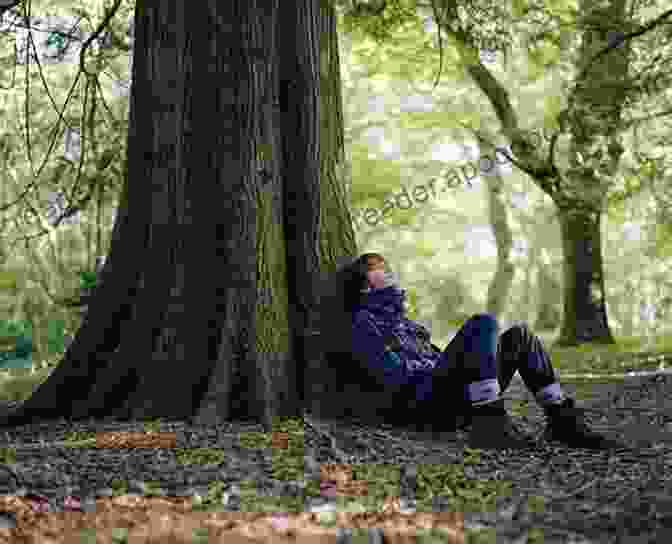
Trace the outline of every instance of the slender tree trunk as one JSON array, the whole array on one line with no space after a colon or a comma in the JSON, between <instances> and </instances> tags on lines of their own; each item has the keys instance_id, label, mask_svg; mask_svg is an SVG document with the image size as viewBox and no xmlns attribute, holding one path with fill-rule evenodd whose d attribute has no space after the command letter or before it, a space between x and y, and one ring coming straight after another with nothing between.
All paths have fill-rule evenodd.
<instances>
[{"instance_id":1,"label":"slender tree trunk","mask_svg":"<svg viewBox=\"0 0 672 544\"><path fill-rule=\"evenodd\" d=\"M555 236L554 232L548 232L557 228L551 218L555 213L553 209L542 203L527 211L521 219L522 230L530 246L530 256L526 271L529 276L526 280L525 298L528 305L528 323L534 322L534 331L553 330L559 326L562 312L562 285L553 277L550 256L551 246L556 246L548 236Z\"/></svg>"},{"instance_id":2,"label":"slender tree trunk","mask_svg":"<svg viewBox=\"0 0 672 544\"><path fill-rule=\"evenodd\" d=\"M495 238L497 250L497 269L488 288L486 307L486 311L494 315L499 319L506 308L515 274L515 268L511 262L511 251L513 238L508 218L508 211L502 195L503 179L496 166L495 148L484 142L480 142L481 157L487 157L492 161L491 166L494 175L484 176L487 185L489 221Z\"/></svg>"},{"instance_id":3,"label":"slender tree trunk","mask_svg":"<svg viewBox=\"0 0 672 544\"><path fill-rule=\"evenodd\" d=\"M538 260L537 277L537 294L538 300L536 321L534 327L535 330L554 330L559 326L562 315L562 295L563 291L560 284L553 276L550 265L545 262L543 257Z\"/></svg>"},{"instance_id":4,"label":"slender tree trunk","mask_svg":"<svg viewBox=\"0 0 672 544\"><path fill-rule=\"evenodd\" d=\"M631 280L627 280L625 285L627 290L623 298L620 299L620 311L622 327L620 332L621 336L633 336L635 331L635 324L634 326L635 315L638 309L636 299L632 294L635 292L634 287L634 282Z\"/></svg>"}]
</instances>

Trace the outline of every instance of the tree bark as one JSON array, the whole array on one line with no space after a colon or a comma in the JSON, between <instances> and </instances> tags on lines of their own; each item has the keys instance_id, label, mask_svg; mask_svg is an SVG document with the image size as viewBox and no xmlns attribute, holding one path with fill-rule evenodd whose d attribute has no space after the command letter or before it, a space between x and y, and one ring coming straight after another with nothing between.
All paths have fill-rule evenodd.
<instances>
[{"instance_id":1,"label":"tree bark","mask_svg":"<svg viewBox=\"0 0 672 544\"><path fill-rule=\"evenodd\" d=\"M357 249L346 194L349 182L344 146L340 67L335 12L330 3L311 0L299 5L296 10L286 9L281 12L283 27L296 29L291 38L281 42L281 92L285 98L282 119L285 172L284 187L284 220L286 235L286 256L288 275L288 298L296 364L296 371L289 381L299 392L300 410L305 406L314 407L325 377L324 336L333 331L326 331L321 320L321 274L326 270L334 270L338 260L344 257L355 258Z\"/></svg>"},{"instance_id":2,"label":"tree bark","mask_svg":"<svg viewBox=\"0 0 672 544\"><path fill-rule=\"evenodd\" d=\"M616 343L607 324L604 282L601 249L601 212L583 213L573 208L559 214L563 241L565 276L564 295L564 318L559 337L554 344L558 346L570 346L589 341L607 344Z\"/></svg>"},{"instance_id":3,"label":"tree bark","mask_svg":"<svg viewBox=\"0 0 672 544\"><path fill-rule=\"evenodd\" d=\"M262 136L272 141L269 131L260 134L261 120L267 121L275 64L268 60L275 49L278 1L235 0L209 3L187 9L183 1L151 6L138 2L135 14L136 36L129 118L128 169L108 257L85 319L60 365L11 418L11 422L62 417L77 419L88 417L194 419L203 423L215 423L239 417L257 420L269 427L278 399L297 392L275 376L290 376L291 346L271 358L258 355L257 299L258 225L267 226L273 216L260 219L259 204L263 199L256 155ZM282 290L270 302L282 317ZM282 270L274 270L274 278L280 285L287 283ZM278 330L288 331L286 319Z\"/></svg>"},{"instance_id":4,"label":"tree bark","mask_svg":"<svg viewBox=\"0 0 672 544\"><path fill-rule=\"evenodd\" d=\"M281 24L287 28L295 28L294 34L285 36L278 44L281 52L280 79L282 102L285 106L281 115L283 120L283 159L286 166L284 182L284 221L286 237L285 259L287 264L288 296L290 320L299 372L292 380L294 387L299 389L302 403L304 399L302 378L305 372L305 340L314 328L313 323L316 300L314 279L319 272L320 257L318 252L320 233L319 213L320 209L320 141L319 137L320 119L319 78L319 44L316 30L319 26L319 6L317 1L299 2L294 9L283 9L280 14Z\"/></svg>"},{"instance_id":5,"label":"tree bark","mask_svg":"<svg viewBox=\"0 0 672 544\"><path fill-rule=\"evenodd\" d=\"M319 195L320 208L319 225L319 259L322 264L321 273L311 277L320 280L320 285L313 284L315 296L313 301L319 305L303 337L304 375L304 404L309 411L316 415L326 413L325 404L346 403L350 400L342 395L338 398L330 398L326 395L333 385L334 370L330 369L324 354L336 346L340 349L347 345L351 328L351 316L339 313L338 298L329 300L329 293L323 291L325 278L329 291L332 287L337 267L357 257L358 251L349 205L351 181L349 166L345 156L343 110L338 36L336 28L336 14L330 2L319 2L320 108L319 170L320 174ZM341 413L340 407L336 407L336 413Z\"/></svg>"},{"instance_id":6,"label":"tree bark","mask_svg":"<svg viewBox=\"0 0 672 544\"><path fill-rule=\"evenodd\" d=\"M279 11L279 1L236 0L187 10L182 2L150 7L138 3L135 15L136 36L129 117L128 166L113 232L110 251L81 327L58 367L18 410L2 421L6 424L57 418L175 419L210 424L236 419L253 419L270 429L274 416L300 416L305 400L301 391L308 361L318 367L325 360L320 340L318 276L322 270L333 270L339 257L356 255L355 239L345 194L347 178L344 156L340 72L333 10L317 0L300 0L294 9Z\"/></svg>"}]
</instances>

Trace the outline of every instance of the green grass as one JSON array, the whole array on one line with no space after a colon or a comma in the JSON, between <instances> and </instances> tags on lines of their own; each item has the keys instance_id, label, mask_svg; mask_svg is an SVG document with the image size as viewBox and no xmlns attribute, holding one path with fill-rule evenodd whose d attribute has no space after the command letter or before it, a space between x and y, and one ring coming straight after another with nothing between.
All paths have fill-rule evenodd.
<instances>
[{"instance_id":1,"label":"green grass","mask_svg":"<svg viewBox=\"0 0 672 544\"><path fill-rule=\"evenodd\" d=\"M657 337L651 348L647 348L645 339L638 337L615 337L616 344L612 345L594 344L583 344L577 347L555 347L550 343L544 343L548 350L554 366L560 373L582 374L586 373L599 374L610 374L633 370L637 371L652 370L657 369L657 364L638 360L634 356L638 354L649 353L672 353L672 335Z\"/></svg>"},{"instance_id":2,"label":"green grass","mask_svg":"<svg viewBox=\"0 0 672 544\"><path fill-rule=\"evenodd\" d=\"M495 499L510 492L511 482L469 479L465 477L464 467L479 463L479 451L465 448L463 463L453 465L418 465L417 511L431 512L433 496L447 496L456 511L483 511L493 507ZM273 450L273 479L305 482L304 495L297 498L285 497L261 497L257 495L255 482L249 481L241 483L241 511L294 512L303 511L306 496L319 496L319 480L305 481L303 439L303 424L301 420L279 420L274 429L289 434L289 448ZM623 363L612 364L618 357L639 352L643 342L636 338L617 338L617 346L587 345L576 348L551 348L550 352L555 367L562 373L578 373L587 372L600 374L623 373ZM399 467L388 465L354 465L353 470L354 479L368 481L369 496L339 499L339 509L346 511L377 511L386 497L399 494ZM36 371L9 371L0 378L0 397L9 400L22 400L28 397L41 381L46 379L53 368L53 364ZM204 465L222 462L227 457L223 450L201 448L177 451L178 462ZM221 511L223 483L214 482L205 497L194 497L194 510ZM266 433L247 433L239 438L241 446L256 449L271 448L271 436ZM571 384L575 389L575 397L580 400L589 400L594 380L562 380L562 384ZM492 535L483 531L469 534L468 542L489 542ZM672 337L657 339L655 351L672 351ZM524 413L530 406L522 401L513 401L511 407L512 413ZM92 439L94 433L73 434L67 438L74 441ZM0 451L0 462L12 460L11 447ZM145 429L159 431L162 425L160 420L148 421ZM114 482L115 494L125 494L127 482ZM323 518L325 526L335 522L327 513ZM611 377L609 384L620 379Z\"/></svg>"}]
</instances>

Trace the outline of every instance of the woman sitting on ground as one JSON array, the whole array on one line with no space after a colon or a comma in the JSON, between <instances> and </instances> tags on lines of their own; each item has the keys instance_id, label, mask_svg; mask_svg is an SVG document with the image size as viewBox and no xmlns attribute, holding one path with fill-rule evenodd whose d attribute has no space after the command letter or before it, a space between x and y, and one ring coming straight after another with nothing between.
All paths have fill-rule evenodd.
<instances>
[{"instance_id":1,"label":"woman sitting on ground","mask_svg":"<svg viewBox=\"0 0 672 544\"><path fill-rule=\"evenodd\" d=\"M489 314L476 314L467 321L443 352L432 347L429 331L421 325L406 318L404 309L405 291L399 287L395 276L382 256L375 253L365 253L346 268L346 307L352 314L352 352L358 360L383 374L385 382L392 387L413 383L418 406L430 406L441 422L456 422L460 411L466 411L467 421L471 421L468 444L474 448L516 449L533 446L535 441L518 430L510 420L500 394L508 387L515 372L519 372L526 386L544 410L547 420L544 436L548 441L558 441L572 447L596 449L612 449L626 447L589 429L580 410L575 405L574 400L566 395L558 382L549 357L540 340L525 324L515 325L498 336L498 322ZM450 392L459 391L457 404Z\"/></svg>"}]
</instances>

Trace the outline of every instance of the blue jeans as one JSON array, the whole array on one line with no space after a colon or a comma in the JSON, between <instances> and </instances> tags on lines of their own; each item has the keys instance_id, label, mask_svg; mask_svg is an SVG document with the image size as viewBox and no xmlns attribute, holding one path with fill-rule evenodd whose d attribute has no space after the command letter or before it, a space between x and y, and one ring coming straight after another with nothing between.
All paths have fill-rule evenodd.
<instances>
[{"instance_id":1,"label":"blue jeans","mask_svg":"<svg viewBox=\"0 0 672 544\"><path fill-rule=\"evenodd\" d=\"M499 327L496 319L490 314L485 313L472 316L462 327L443 352L439 364L432 370L432 387L434 400L445 395L452 387L454 394L461 394L461 398L468 404L467 387L470 383L496 378L503 393L508 386L517 370L524 383L533 394L550 384L558 381L551 363L550 358L539 338L531 332L526 324L514 325L498 336Z\"/></svg>"}]
</instances>

